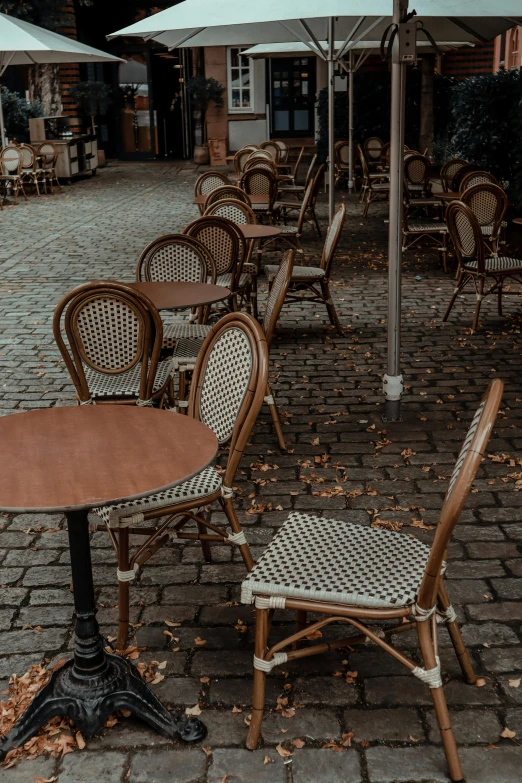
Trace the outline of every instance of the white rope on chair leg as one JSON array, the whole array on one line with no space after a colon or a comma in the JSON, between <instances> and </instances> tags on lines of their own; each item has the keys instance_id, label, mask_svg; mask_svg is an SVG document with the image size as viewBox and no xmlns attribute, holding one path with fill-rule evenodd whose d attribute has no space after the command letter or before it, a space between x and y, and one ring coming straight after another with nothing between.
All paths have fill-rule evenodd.
<instances>
[{"instance_id":1,"label":"white rope on chair leg","mask_svg":"<svg viewBox=\"0 0 522 783\"><path fill-rule=\"evenodd\" d=\"M457 619L457 615L451 603L446 610L437 609L437 623L442 624L455 622Z\"/></svg>"},{"instance_id":2,"label":"white rope on chair leg","mask_svg":"<svg viewBox=\"0 0 522 783\"><path fill-rule=\"evenodd\" d=\"M288 659L287 653L281 652L283 653L275 653L271 661L267 661L258 657L254 655L254 668L267 673L271 672L274 667L286 663Z\"/></svg>"},{"instance_id":3,"label":"white rope on chair leg","mask_svg":"<svg viewBox=\"0 0 522 783\"><path fill-rule=\"evenodd\" d=\"M424 609L415 604L412 611L412 614L416 622L424 622L430 619L437 609L436 605L428 609Z\"/></svg>"},{"instance_id":4,"label":"white rope on chair leg","mask_svg":"<svg viewBox=\"0 0 522 783\"><path fill-rule=\"evenodd\" d=\"M123 582L129 582L134 580L139 569L139 564L135 563L132 570L122 571L118 568L117 571L117 575L118 581Z\"/></svg>"},{"instance_id":5,"label":"white rope on chair leg","mask_svg":"<svg viewBox=\"0 0 522 783\"><path fill-rule=\"evenodd\" d=\"M135 525L142 523L144 520L144 516L142 512L138 512L124 517L120 517L117 510L111 510L109 518L109 528L113 529L129 527Z\"/></svg>"},{"instance_id":6,"label":"white rope on chair leg","mask_svg":"<svg viewBox=\"0 0 522 783\"><path fill-rule=\"evenodd\" d=\"M229 532L225 540L235 545L239 546L247 544L247 540L243 531L237 533Z\"/></svg>"},{"instance_id":7,"label":"white rope on chair leg","mask_svg":"<svg viewBox=\"0 0 522 783\"><path fill-rule=\"evenodd\" d=\"M275 401L274 398L272 394L271 394L264 396L264 402L268 404L269 405L275 405Z\"/></svg>"},{"instance_id":8,"label":"white rope on chair leg","mask_svg":"<svg viewBox=\"0 0 522 783\"><path fill-rule=\"evenodd\" d=\"M233 488L227 487L223 484L221 487L221 494L223 498L228 499L232 498L234 496L234 492Z\"/></svg>"},{"instance_id":9,"label":"white rope on chair leg","mask_svg":"<svg viewBox=\"0 0 522 783\"><path fill-rule=\"evenodd\" d=\"M437 666L429 670L419 667L415 667L412 671L413 675L428 685L432 689L442 687L441 670L440 661L438 656L436 656Z\"/></svg>"},{"instance_id":10,"label":"white rope on chair leg","mask_svg":"<svg viewBox=\"0 0 522 783\"><path fill-rule=\"evenodd\" d=\"M255 605L257 609L284 609L286 605L286 598L283 596L272 596L268 597L260 596L255 596Z\"/></svg>"}]
</instances>

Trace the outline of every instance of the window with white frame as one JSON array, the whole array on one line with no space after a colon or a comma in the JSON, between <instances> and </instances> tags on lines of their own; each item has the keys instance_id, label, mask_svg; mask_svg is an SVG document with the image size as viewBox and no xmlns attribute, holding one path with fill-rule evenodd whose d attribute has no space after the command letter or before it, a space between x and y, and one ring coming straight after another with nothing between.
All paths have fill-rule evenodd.
<instances>
[{"instance_id":1,"label":"window with white frame","mask_svg":"<svg viewBox=\"0 0 522 783\"><path fill-rule=\"evenodd\" d=\"M251 58L243 56L241 53L249 47L228 47L227 54L228 102L229 112L233 113L250 112L254 112L254 97L253 66Z\"/></svg>"}]
</instances>

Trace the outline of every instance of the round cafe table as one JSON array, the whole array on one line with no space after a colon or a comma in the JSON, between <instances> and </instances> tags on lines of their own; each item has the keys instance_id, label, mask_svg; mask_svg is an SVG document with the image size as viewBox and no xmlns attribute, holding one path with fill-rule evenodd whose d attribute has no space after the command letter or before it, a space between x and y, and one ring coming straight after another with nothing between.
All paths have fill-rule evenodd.
<instances>
[{"instance_id":1,"label":"round cafe table","mask_svg":"<svg viewBox=\"0 0 522 783\"><path fill-rule=\"evenodd\" d=\"M282 228L273 225L253 224L238 224L238 227L241 231L245 239L263 239L277 236L282 233Z\"/></svg>"},{"instance_id":2,"label":"round cafe table","mask_svg":"<svg viewBox=\"0 0 522 783\"><path fill-rule=\"evenodd\" d=\"M11 749L22 746L42 725L56 715L68 716L86 736L92 736L115 710L127 709L168 738L199 742L206 734L206 727L196 718L187 719L167 710L140 677L131 663L118 655L106 653L97 622L89 540L88 511L94 507L123 502L156 493L181 483L207 467L215 457L218 446L214 433L204 424L186 416L165 411L129 406L102 405L52 408L0 418L0 510L16 513L39 513L64 512L67 519L76 620L74 657L54 673L10 732L0 739L0 763Z\"/></svg>"},{"instance_id":3,"label":"round cafe table","mask_svg":"<svg viewBox=\"0 0 522 783\"><path fill-rule=\"evenodd\" d=\"M522 217L517 217L519 218L513 218L512 222L517 225L522 225Z\"/></svg>"},{"instance_id":4,"label":"round cafe table","mask_svg":"<svg viewBox=\"0 0 522 783\"><path fill-rule=\"evenodd\" d=\"M267 194L263 194L257 195L247 194L252 206L260 205L258 206L269 205L269 197ZM194 204L204 206L206 199L208 194L200 194L195 196L193 202Z\"/></svg>"},{"instance_id":5,"label":"round cafe table","mask_svg":"<svg viewBox=\"0 0 522 783\"><path fill-rule=\"evenodd\" d=\"M144 294L151 300L158 310L166 310L183 309L208 305L227 298L231 295L230 290L223 286L206 283L188 282L137 282L125 284Z\"/></svg>"}]
</instances>

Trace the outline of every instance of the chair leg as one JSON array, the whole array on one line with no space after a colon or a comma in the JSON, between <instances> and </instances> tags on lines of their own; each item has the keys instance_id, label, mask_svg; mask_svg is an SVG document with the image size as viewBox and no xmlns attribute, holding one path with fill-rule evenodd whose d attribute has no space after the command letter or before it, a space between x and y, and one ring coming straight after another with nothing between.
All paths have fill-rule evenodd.
<instances>
[{"instance_id":1,"label":"chair leg","mask_svg":"<svg viewBox=\"0 0 522 783\"><path fill-rule=\"evenodd\" d=\"M203 556L206 562L212 562L212 556L210 542L207 540L200 540L201 547ZM198 522L197 525L199 535L207 533L207 528L202 523Z\"/></svg>"},{"instance_id":2,"label":"chair leg","mask_svg":"<svg viewBox=\"0 0 522 783\"><path fill-rule=\"evenodd\" d=\"M306 628L307 624L307 612L304 610L297 610L296 615L296 633L298 633ZM303 640L299 640L293 644L293 649L298 649L303 646Z\"/></svg>"},{"instance_id":3,"label":"chair leg","mask_svg":"<svg viewBox=\"0 0 522 783\"><path fill-rule=\"evenodd\" d=\"M456 743L442 686L437 688L429 688L432 698L446 758L448 763L451 780L455 783L464 779L462 768L460 762ZM430 629L431 623L428 621L417 623L417 631L425 668L432 669L436 666L435 651Z\"/></svg>"},{"instance_id":4,"label":"chair leg","mask_svg":"<svg viewBox=\"0 0 522 783\"><path fill-rule=\"evenodd\" d=\"M252 709L251 720L247 740L247 748L255 750L258 744L261 731L265 699L266 673L254 667L253 684ZM268 629L268 609L256 609L255 642L255 657L264 659L267 645Z\"/></svg>"},{"instance_id":5,"label":"chair leg","mask_svg":"<svg viewBox=\"0 0 522 783\"><path fill-rule=\"evenodd\" d=\"M129 581L118 581L119 591L118 602L119 622L117 644L117 649L121 652L126 649L128 637L129 619ZM129 532L127 528L120 528L118 535L118 567L120 571L129 571Z\"/></svg>"},{"instance_id":6,"label":"chair leg","mask_svg":"<svg viewBox=\"0 0 522 783\"><path fill-rule=\"evenodd\" d=\"M456 655L464 678L468 684L474 684L477 678L466 647L462 638L460 629L456 620L447 623L447 629ZM445 585L441 584L439 591L438 601L440 609L443 611L447 610L451 603L446 591Z\"/></svg>"},{"instance_id":7,"label":"chair leg","mask_svg":"<svg viewBox=\"0 0 522 783\"><path fill-rule=\"evenodd\" d=\"M455 286L454 291L447 308L442 320L445 322L448 318L454 304L456 300L457 296L463 287L462 282L463 276L462 271L459 273L459 277Z\"/></svg>"},{"instance_id":8,"label":"chair leg","mask_svg":"<svg viewBox=\"0 0 522 783\"><path fill-rule=\"evenodd\" d=\"M502 304L502 287L503 281L501 280L499 284L498 291L498 315L501 316L503 315Z\"/></svg>"},{"instance_id":9,"label":"chair leg","mask_svg":"<svg viewBox=\"0 0 522 783\"><path fill-rule=\"evenodd\" d=\"M275 430L279 446L282 451L286 451L286 445L282 430L281 424L276 402L274 397L268 384L267 385L265 400L267 402L272 419L274 430Z\"/></svg>"},{"instance_id":10,"label":"chair leg","mask_svg":"<svg viewBox=\"0 0 522 783\"><path fill-rule=\"evenodd\" d=\"M258 320L258 291L257 278L257 274L252 276L251 292L251 296L253 315L256 320Z\"/></svg>"},{"instance_id":11,"label":"chair leg","mask_svg":"<svg viewBox=\"0 0 522 783\"><path fill-rule=\"evenodd\" d=\"M239 521L231 498L225 498L220 498L220 503L234 533L243 532ZM251 554L249 547L247 543L239 545L240 553L247 569L247 571L251 571L254 565L254 561Z\"/></svg>"},{"instance_id":12,"label":"chair leg","mask_svg":"<svg viewBox=\"0 0 522 783\"><path fill-rule=\"evenodd\" d=\"M320 282L322 292L330 321L340 335L343 335L343 330L338 318L338 316L330 293L328 281L323 279Z\"/></svg>"},{"instance_id":13,"label":"chair leg","mask_svg":"<svg viewBox=\"0 0 522 783\"><path fill-rule=\"evenodd\" d=\"M477 300L474 317L472 325L472 333L475 333L477 331L479 322L479 316L483 297L484 285L484 278L480 276L479 282L479 286L477 296Z\"/></svg>"}]
</instances>

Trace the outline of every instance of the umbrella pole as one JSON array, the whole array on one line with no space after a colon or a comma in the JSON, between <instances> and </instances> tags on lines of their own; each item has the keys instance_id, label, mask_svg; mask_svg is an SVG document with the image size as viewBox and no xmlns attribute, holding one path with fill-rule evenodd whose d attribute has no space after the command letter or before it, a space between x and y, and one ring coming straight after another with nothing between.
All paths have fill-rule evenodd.
<instances>
[{"instance_id":1,"label":"umbrella pole","mask_svg":"<svg viewBox=\"0 0 522 783\"><path fill-rule=\"evenodd\" d=\"M406 65L399 61L399 35L396 35L393 45L391 73L391 114L390 137L390 187L389 210L388 271L388 323L387 346L387 371L383 380L383 390L386 397L383 420L391 422L401 420L401 399L403 391L403 379L400 368L401 324L401 285L402 241L403 187L403 174ZM404 20L407 14L408 0L393 0L393 23L398 24Z\"/></svg>"},{"instance_id":2,"label":"umbrella pole","mask_svg":"<svg viewBox=\"0 0 522 783\"><path fill-rule=\"evenodd\" d=\"M351 49L349 55L349 71L348 78L349 100L349 114L348 118L349 132L349 179L348 183L349 193L352 193L354 188L354 175L353 166L354 162L353 147L353 112L354 106L353 85L354 81L353 68L353 51Z\"/></svg>"},{"instance_id":3,"label":"umbrella pole","mask_svg":"<svg viewBox=\"0 0 522 783\"><path fill-rule=\"evenodd\" d=\"M329 223L332 221L335 209L335 198L334 185L335 181L334 160L335 132L335 105L334 48L335 44L334 37L334 20L331 16L328 21L328 158L329 162L328 169L329 213Z\"/></svg>"},{"instance_id":4,"label":"umbrella pole","mask_svg":"<svg viewBox=\"0 0 522 783\"><path fill-rule=\"evenodd\" d=\"M1 94L0 97L0 137L1 147L6 146L6 141L4 123L3 109L2 107ZM0 86L0 92L1 90L1 84Z\"/></svg>"}]
</instances>

